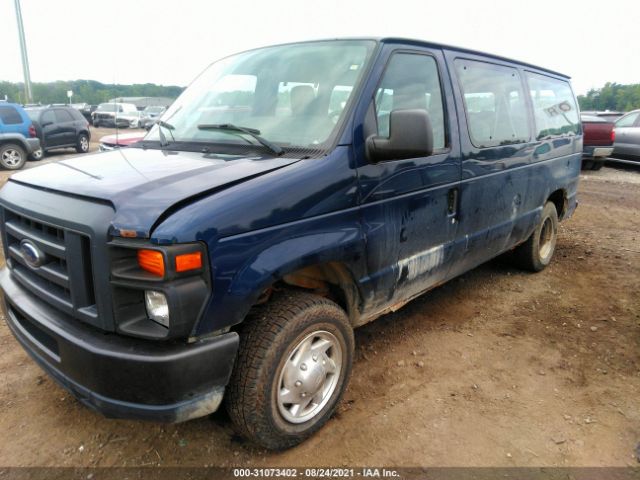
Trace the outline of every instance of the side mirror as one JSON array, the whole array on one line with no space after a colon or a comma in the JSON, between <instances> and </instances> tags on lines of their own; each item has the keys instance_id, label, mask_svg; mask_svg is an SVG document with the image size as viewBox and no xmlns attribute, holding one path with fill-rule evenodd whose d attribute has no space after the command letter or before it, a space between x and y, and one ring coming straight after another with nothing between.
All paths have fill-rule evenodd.
<instances>
[{"instance_id":1,"label":"side mirror","mask_svg":"<svg viewBox=\"0 0 640 480\"><path fill-rule=\"evenodd\" d=\"M433 152L433 132L429 116L426 110L418 109L394 110L390 113L389 122L389 138L372 135L366 139L366 149L369 160L373 162L430 156Z\"/></svg>"}]
</instances>

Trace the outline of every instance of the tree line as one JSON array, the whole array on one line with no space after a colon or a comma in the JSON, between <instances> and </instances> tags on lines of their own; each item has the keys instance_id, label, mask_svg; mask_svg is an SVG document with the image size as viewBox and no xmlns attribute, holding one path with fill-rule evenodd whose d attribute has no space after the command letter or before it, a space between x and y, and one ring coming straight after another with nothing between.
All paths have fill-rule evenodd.
<instances>
[{"instance_id":1,"label":"tree line","mask_svg":"<svg viewBox=\"0 0 640 480\"><path fill-rule=\"evenodd\" d=\"M640 108L640 84L635 84L625 85L608 82L602 88L589 90L586 95L582 95L578 96L578 100L581 110L606 110L626 112L632 110Z\"/></svg>"},{"instance_id":2,"label":"tree line","mask_svg":"<svg viewBox=\"0 0 640 480\"><path fill-rule=\"evenodd\" d=\"M164 97L175 98L183 91L185 87L156 85L151 83L127 85L113 84L105 84L91 80L77 80L73 81L60 81L45 83L32 83L33 103L49 104L54 103L68 103L67 90L73 91L72 103L81 103L98 104L117 97ZM601 88L589 90L586 95L579 95L578 100L581 110L599 110L628 111L640 108L640 84L623 85L613 82L608 82ZM0 81L0 100L5 98L16 103L25 103L24 84Z\"/></svg>"},{"instance_id":3,"label":"tree line","mask_svg":"<svg viewBox=\"0 0 640 480\"><path fill-rule=\"evenodd\" d=\"M73 91L72 103L81 103L98 104L117 97L162 97L175 98L183 91L185 87L156 85L151 83L127 85L113 84L105 84L91 80L77 80L73 81L60 81L45 83L32 83L32 94L34 103L48 104L57 103L68 103L67 91ZM4 100L5 96L9 101L22 104L26 103L23 83L0 81L0 100Z\"/></svg>"}]
</instances>

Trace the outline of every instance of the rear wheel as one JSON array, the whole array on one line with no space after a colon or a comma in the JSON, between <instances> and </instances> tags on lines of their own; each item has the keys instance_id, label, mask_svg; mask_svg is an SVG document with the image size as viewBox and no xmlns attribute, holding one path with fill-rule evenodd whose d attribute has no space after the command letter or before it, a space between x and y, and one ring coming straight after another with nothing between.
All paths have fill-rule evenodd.
<instances>
[{"instance_id":1,"label":"rear wheel","mask_svg":"<svg viewBox=\"0 0 640 480\"><path fill-rule=\"evenodd\" d=\"M551 202L547 202L543 209L541 220L529 238L521 245L517 247L514 253L516 262L522 268L536 272L543 270L551 261L555 248L557 240L558 222L558 217L555 205Z\"/></svg>"},{"instance_id":2,"label":"rear wheel","mask_svg":"<svg viewBox=\"0 0 640 480\"><path fill-rule=\"evenodd\" d=\"M76 146L76 151L79 153L87 153L89 150L89 139L87 135L83 133L78 136Z\"/></svg>"},{"instance_id":3,"label":"rear wheel","mask_svg":"<svg viewBox=\"0 0 640 480\"><path fill-rule=\"evenodd\" d=\"M292 447L312 435L331 417L341 397L350 377L354 348L353 332L345 312L333 302L322 297L304 292L286 292L277 297L246 321L240 334L241 338L239 354L226 397L226 407L232 421L240 433L262 446L271 449L282 449Z\"/></svg>"},{"instance_id":4,"label":"rear wheel","mask_svg":"<svg viewBox=\"0 0 640 480\"><path fill-rule=\"evenodd\" d=\"M20 145L8 143L8 144L0 145L0 165L4 168L10 170L17 170L23 167L26 161L26 154L24 149Z\"/></svg>"},{"instance_id":5,"label":"rear wheel","mask_svg":"<svg viewBox=\"0 0 640 480\"><path fill-rule=\"evenodd\" d=\"M595 171L597 171L601 169L604 165L604 161L594 161L592 166L591 169Z\"/></svg>"},{"instance_id":6,"label":"rear wheel","mask_svg":"<svg viewBox=\"0 0 640 480\"><path fill-rule=\"evenodd\" d=\"M593 168L593 164L594 164L593 160L583 160L582 163L582 167L581 165L582 170L590 170Z\"/></svg>"},{"instance_id":7,"label":"rear wheel","mask_svg":"<svg viewBox=\"0 0 640 480\"><path fill-rule=\"evenodd\" d=\"M29 157L30 160L35 161L39 161L43 159L45 154L44 150L43 148L39 148L31 153Z\"/></svg>"}]
</instances>

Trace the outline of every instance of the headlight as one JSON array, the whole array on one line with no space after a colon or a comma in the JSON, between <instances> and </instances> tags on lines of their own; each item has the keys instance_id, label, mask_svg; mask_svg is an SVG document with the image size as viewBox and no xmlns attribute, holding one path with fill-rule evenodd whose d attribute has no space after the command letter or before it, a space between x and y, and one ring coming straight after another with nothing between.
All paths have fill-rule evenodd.
<instances>
[{"instance_id":1,"label":"headlight","mask_svg":"<svg viewBox=\"0 0 640 480\"><path fill-rule=\"evenodd\" d=\"M152 290L145 290L145 304L147 313L150 319L168 328L169 328L169 306L165 295L160 292Z\"/></svg>"}]
</instances>

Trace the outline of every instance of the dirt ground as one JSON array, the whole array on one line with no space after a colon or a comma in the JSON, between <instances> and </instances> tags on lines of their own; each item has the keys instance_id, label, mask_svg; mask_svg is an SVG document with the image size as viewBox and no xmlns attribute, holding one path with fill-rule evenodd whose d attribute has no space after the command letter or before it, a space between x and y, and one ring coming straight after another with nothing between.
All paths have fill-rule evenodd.
<instances>
[{"instance_id":1,"label":"dirt ground","mask_svg":"<svg viewBox=\"0 0 640 480\"><path fill-rule=\"evenodd\" d=\"M314 437L290 451L275 453L256 448L234 435L224 413L178 425L109 420L86 409L50 380L19 347L2 320L0 330L0 466L507 466L638 466L633 452L640 441L640 219L640 167L608 167L581 177L579 207L573 218L562 224L553 265L540 274L523 273L499 259L474 270L356 332L357 352L352 381L336 416Z\"/></svg>"}]
</instances>

